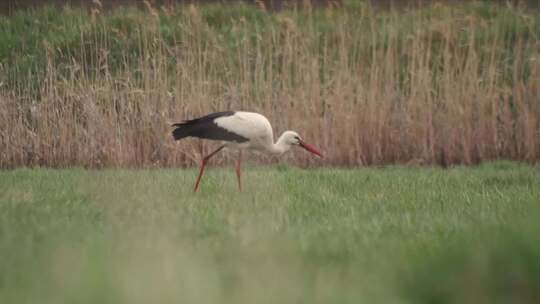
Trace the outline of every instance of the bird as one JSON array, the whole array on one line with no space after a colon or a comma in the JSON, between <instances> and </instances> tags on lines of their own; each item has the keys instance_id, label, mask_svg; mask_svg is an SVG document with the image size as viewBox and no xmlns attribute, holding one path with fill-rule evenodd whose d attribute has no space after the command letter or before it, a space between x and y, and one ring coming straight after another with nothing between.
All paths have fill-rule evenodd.
<instances>
[{"instance_id":1,"label":"bird","mask_svg":"<svg viewBox=\"0 0 540 304\"><path fill-rule=\"evenodd\" d=\"M248 150L257 151L272 155L280 155L288 151L294 146L298 146L323 159L323 155L318 149L304 141L297 132L288 130L282 133L275 143L271 124L265 116L259 113L240 111L224 111L209 114L201 117L172 124L173 129L172 134L174 140L180 140L189 137L219 141L221 141L221 145L215 150L202 158L199 173L192 192L197 192L205 168L210 158L225 148L233 150L238 150L238 157L236 165L236 174L238 181L238 186L240 191L242 190L241 173L242 150Z\"/></svg>"}]
</instances>

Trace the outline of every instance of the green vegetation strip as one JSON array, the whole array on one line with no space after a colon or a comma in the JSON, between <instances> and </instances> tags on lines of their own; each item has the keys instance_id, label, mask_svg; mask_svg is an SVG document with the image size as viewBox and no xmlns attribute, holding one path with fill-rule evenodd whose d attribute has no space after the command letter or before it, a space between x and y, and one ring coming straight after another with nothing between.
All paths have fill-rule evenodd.
<instances>
[{"instance_id":1,"label":"green vegetation strip","mask_svg":"<svg viewBox=\"0 0 540 304\"><path fill-rule=\"evenodd\" d=\"M40 9L16 12L11 16L0 16L0 83L9 90L38 91L48 72L54 68L60 80L84 74L84 78L102 78L106 64L107 72L115 73L134 66L149 55L144 52L156 52L156 45L161 45L171 56L167 64L174 69L178 55L170 52L176 47L191 49L219 48L222 53L219 59L240 60L231 66L238 66L242 58L235 58L245 45L258 45L268 32L278 33L288 30L309 38L309 52L321 57L320 68L322 74L332 72L333 61L339 57L341 28L346 27L356 36L366 36L350 44L350 64L367 65L373 49L395 48L397 55L405 51L410 40L421 31L432 48L433 60L430 64L434 70L443 69L443 64L439 58L449 45L458 53L467 51L470 47L479 53L481 62L495 61L500 66L506 82L510 85L517 80L511 78L512 68L518 68L524 80L529 77L528 60L536 55L538 46L527 44L540 38L540 15L521 7L494 5L488 2L471 2L453 6L429 5L421 9L409 11L375 11L363 2L352 1L340 9L288 10L277 13L269 12L250 5L221 5L179 6L173 9L155 7L144 10L127 7L105 12L90 13L86 10L67 6L62 9L46 6ZM399 63L405 75L410 63L405 57ZM272 43L264 48L279 47L278 37L273 37ZM524 49L517 55L514 50L517 43ZM518 55L519 67L512 65ZM193 41L198 41L198 45L190 45Z\"/></svg>"},{"instance_id":2,"label":"green vegetation strip","mask_svg":"<svg viewBox=\"0 0 540 304\"><path fill-rule=\"evenodd\" d=\"M537 303L540 296L540 176L538 167L500 162L473 168L456 167L448 170L399 167L351 170L331 169L303 170L284 167L246 168L244 193L236 190L234 171L212 168L203 181L200 194L190 193L196 170L82 170L23 169L0 172L0 297L3 303Z\"/></svg>"}]
</instances>

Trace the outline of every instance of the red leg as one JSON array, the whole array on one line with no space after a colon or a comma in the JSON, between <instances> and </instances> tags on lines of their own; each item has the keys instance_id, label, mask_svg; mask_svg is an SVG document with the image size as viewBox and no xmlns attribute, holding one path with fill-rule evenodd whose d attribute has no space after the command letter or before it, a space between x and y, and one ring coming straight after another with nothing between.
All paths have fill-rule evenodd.
<instances>
[{"instance_id":1,"label":"red leg","mask_svg":"<svg viewBox=\"0 0 540 304\"><path fill-rule=\"evenodd\" d=\"M242 152L240 149L239 154L238 161L236 167L236 173L238 181L239 190L241 191L242 190L241 183L241 173L240 168L241 170L241 164Z\"/></svg>"},{"instance_id":2,"label":"red leg","mask_svg":"<svg viewBox=\"0 0 540 304\"><path fill-rule=\"evenodd\" d=\"M201 165L199 174L195 184L193 192L197 192L199 185L201 179L204 172L205 167L210 158L216 154L224 148L226 146L221 146L216 150L203 158Z\"/></svg>"}]
</instances>

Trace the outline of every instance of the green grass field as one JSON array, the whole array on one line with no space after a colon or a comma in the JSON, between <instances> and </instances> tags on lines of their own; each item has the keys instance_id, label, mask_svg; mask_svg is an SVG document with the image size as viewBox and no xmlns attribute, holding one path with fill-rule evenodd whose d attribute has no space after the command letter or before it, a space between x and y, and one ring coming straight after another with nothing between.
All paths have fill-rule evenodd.
<instances>
[{"instance_id":1,"label":"green grass field","mask_svg":"<svg viewBox=\"0 0 540 304\"><path fill-rule=\"evenodd\" d=\"M25 169L0 172L0 302L5 303L538 303L540 292L540 173L539 167L497 161L474 168L457 167L448 170L410 167L390 167L378 169L322 169L306 170L284 166L261 168L249 165L244 172L245 191L238 193L232 168L211 168L203 180L200 193L192 194L191 189L196 170L70 170Z\"/></svg>"}]
</instances>

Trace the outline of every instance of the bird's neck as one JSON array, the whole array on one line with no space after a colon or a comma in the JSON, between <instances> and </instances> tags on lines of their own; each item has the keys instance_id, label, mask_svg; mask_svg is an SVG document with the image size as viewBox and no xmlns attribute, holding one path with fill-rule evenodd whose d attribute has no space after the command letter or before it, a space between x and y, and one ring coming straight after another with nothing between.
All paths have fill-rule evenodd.
<instances>
[{"instance_id":1,"label":"bird's neck","mask_svg":"<svg viewBox=\"0 0 540 304\"><path fill-rule=\"evenodd\" d=\"M270 147L269 152L272 154L278 155L282 154L286 152L290 149L290 145L285 142L285 138L283 133L274 144Z\"/></svg>"}]
</instances>

